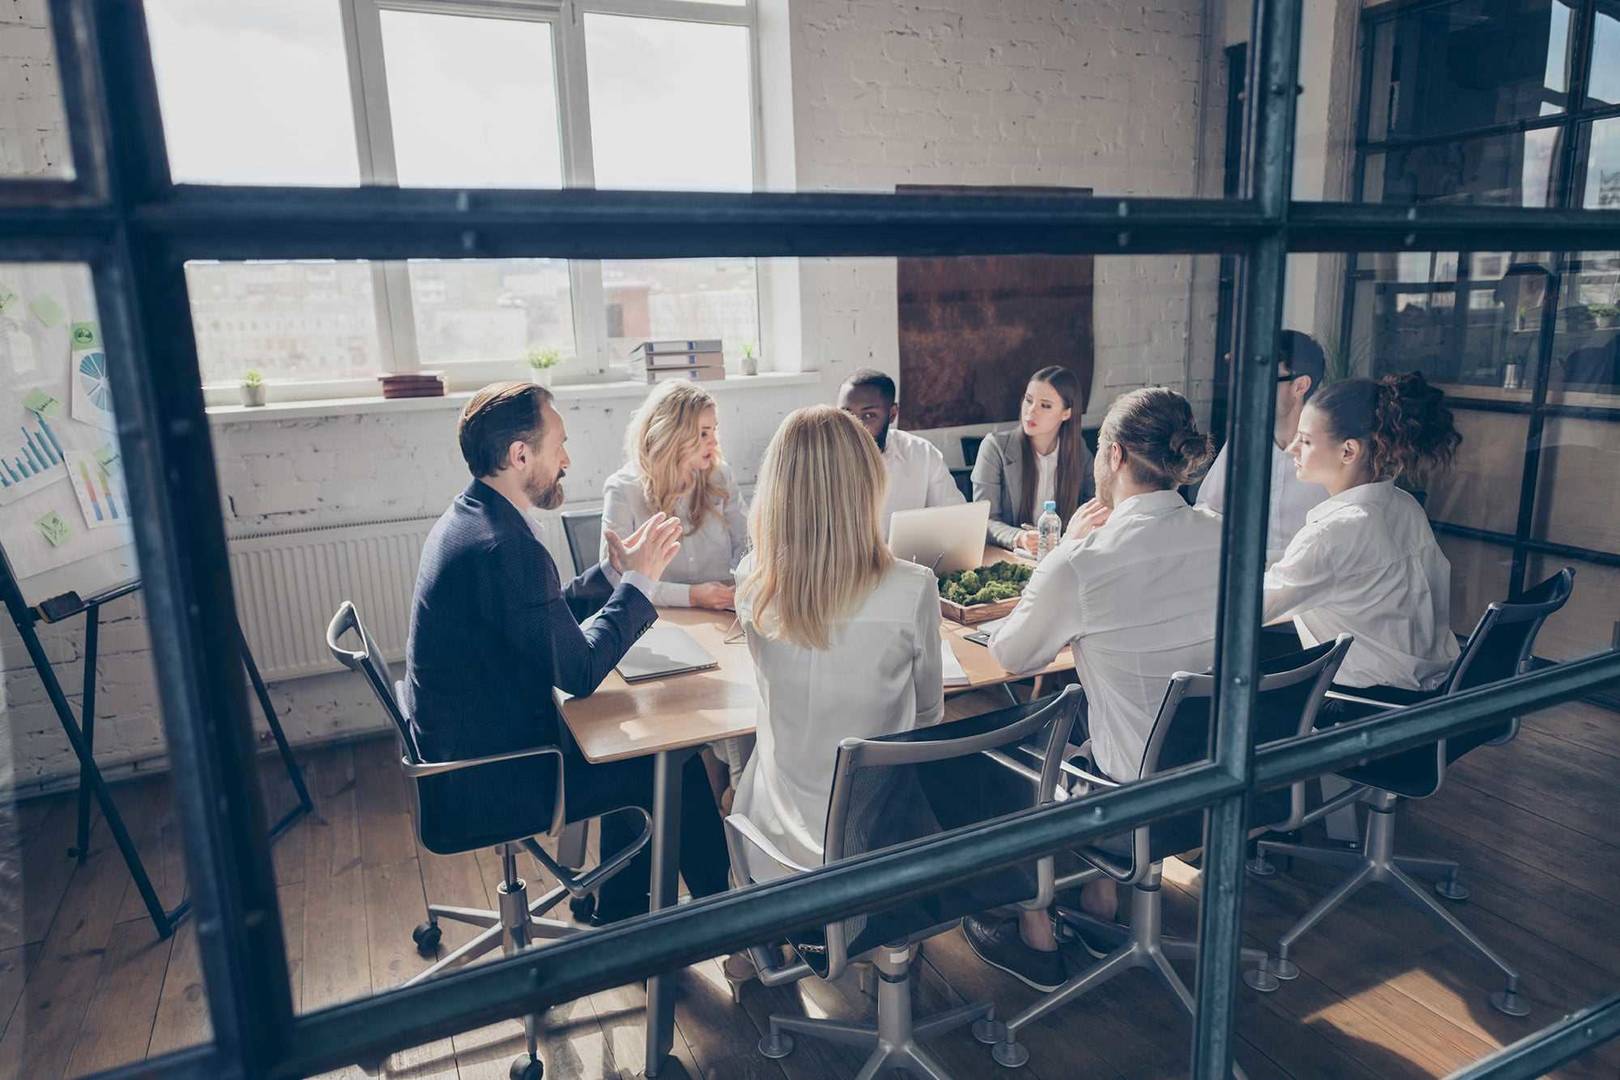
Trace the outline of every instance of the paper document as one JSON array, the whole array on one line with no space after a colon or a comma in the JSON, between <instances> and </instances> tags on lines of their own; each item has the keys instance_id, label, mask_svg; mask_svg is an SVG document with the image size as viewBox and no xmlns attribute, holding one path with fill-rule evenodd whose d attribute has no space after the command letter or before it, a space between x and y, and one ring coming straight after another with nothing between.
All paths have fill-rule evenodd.
<instances>
[{"instance_id":1,"label":"paper document","mask_svg":"<svg viewBox=\"0 0 1620 1080\"><path fill-rule=\"evenodd\" d=\"M627 683L683 673L712 669L718 666L717 661L693 638L677 625L660 622L655 624L633 645L617 665L617 670Z\"/></svg>"},{"instance_id":2,"label":"paper document","mask_svg":"<svg viewBox=\"0 0 1620 1080\"><path fill-rule=\"evenodd\" d=\"M943 685L947 687L956 687L970 685L970 680L955 653L949 641L941 638Z\"/></svg>"}]
</instances>

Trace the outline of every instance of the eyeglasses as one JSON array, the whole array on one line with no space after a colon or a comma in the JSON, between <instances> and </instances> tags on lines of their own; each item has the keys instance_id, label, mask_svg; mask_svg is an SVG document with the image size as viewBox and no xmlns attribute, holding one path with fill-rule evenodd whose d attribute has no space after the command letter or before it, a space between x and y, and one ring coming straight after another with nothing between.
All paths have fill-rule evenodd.
<instances>
[{"instance_id":1,"label":"eyeglasses","mask_svg":"<svg viewBox=\"0 0 1620 1080\"><path fill-rule=\"evenodd\" d=\"M1276 378L1276 382L1281 383L1290 382L1302 376L1298 373L1290 373L1279 372Z\"/></svg>"}]
</instances>

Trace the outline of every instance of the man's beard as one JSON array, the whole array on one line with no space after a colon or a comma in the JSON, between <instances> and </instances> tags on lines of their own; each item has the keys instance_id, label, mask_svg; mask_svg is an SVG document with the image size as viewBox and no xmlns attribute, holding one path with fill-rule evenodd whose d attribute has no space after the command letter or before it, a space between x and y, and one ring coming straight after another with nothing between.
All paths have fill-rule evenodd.
<instances>
[{"instance_id":1,"label":"man's beard","mask_svg":"<svg viewBox=\"0 0 1620 1080\"><path fill-rule=\"evenodd\" d=\"M886 440L893 420L887 420L875 437L875 441L881 453L886 450Z\"/></svg>"},{"instance_id":2,"label":"man's beard","mask_svg":"<svg viewBox=\"0 0 1620 1080\"><path fill-rule=\"evenodd\" d=\"M542 510L553 510L560 506L564 500L562 482L566 471L560 471L551 483L545 485L532 477L525 478L524 491L526 496L533 505Z\"/></svg>"},{"instance_id":3,"label":"man's beard","mask_svg":"<svg viewBox=\"0 0 1620 1080\"><path fill-rule=\"evenodd\" d=\"M1117 479L1117 471L1107 470L1105 465L1103 475L1094 477L1096 484L1096 496L1103 504L1111 509L1114 505L1114 491Z\"/></svg>"}]
</instances>

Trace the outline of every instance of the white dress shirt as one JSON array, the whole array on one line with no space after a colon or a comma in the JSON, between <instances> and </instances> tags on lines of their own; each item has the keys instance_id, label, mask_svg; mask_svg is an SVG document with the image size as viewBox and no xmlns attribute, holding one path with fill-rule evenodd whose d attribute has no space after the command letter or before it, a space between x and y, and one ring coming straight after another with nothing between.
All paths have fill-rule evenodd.
<instances>
[{"instance_id":1,"label":"white dress shirt","mask_svg":"<svg viewBox=\"0 0 1620 1080\"><path fill-rule=\"evenodd\" d=\"M1035 671L1051 661L1065 645L1072 645L1076 670L1085 694L1093 761L1107 776L1122 783L1140 778L1145 746L1172 674L1179 672L1205 673L1213 663L1220 566L1221 522L1217 513L1189 506L1177 491L1169 490L1136 495L1117 505L1106 523L1079 541L1066 540L1037 567L1014 611L994 632L989 648L999 664L1016 673Z\"/></svg>"},{"instance_id":2,"label":"white dress shirt","mask_svg":"<svg viewBox=\"0 0 1620 1080\"><path fill-rule=\"evenodd\" d=\"M811 868L822 863L825 826L839 742L846 737L872 738L938 723L944 710L938 581L928 568L897 560L852 615L834 629L827 650L814 650L761 634L748 605L739 598L738 613L755 666L759 696L756 748L741 776L733 808L794 862ZM782 876L782 869L755 859L746 868L752 881ZM753 563L751 554L738 573L743 577Z\"/></svg>"},{"instance_id":3,"label":"white dress shirt","mask_svg":"<svg viewBox=\"0 0 1620 1080\"><path fill-rule=\"evenodd\" d=\"M684 530L679 551L648 596L656 606L691 607L690 585L714 582L732 583L734 569L747 551L748 540L745 510L741 494L728 465L719 465L717 478L726 495L723 505L710 508L699 528L692 529L689 503L680 515ZM638 466L629 463L605 481L600 558L607 559L608 549L605 533L610 529L622 538L627 537L656 512L646 498Z\"/></svg>"},{"instance_id":4,"label":"white dress shirt","mask_svg":"<svg viewBox=\"0 0 1620 1080\"><path fill-rule=\"evenodd\" d=\"M1308 511L1328 497L1326 488L1298 479L1293 459L1273 441L1272 446L1266 561L1268 566L1281 558L1293 536L1304 526ZM1198 491L1196 505L1224 514L1226 491L1227 465L1227 446L1222 446Z\"/></svg>"},{"instance_id":5,"label":"white dress shirt","mask_svg":"<svg viewBox=\"0 0 1620 1080\"><path fill-rule=\"evenodd\" d=\"M1055 500L1057 457L1058 450L1055 446L1051 452L1044 454L1037 453L1037 484L1035 500L1032 505L1032 511L1036 519L1032 524L1036 524L1046 502Z\"/></svg>"},{"instance_id":6,"label":"white dress shirt","mask_svg":"<svg viewBox=\"0 0 1620 1080\"><path fill-rule=\"evenodd\" d=\"M1313 507L1282 559L1267 570L1264 580L1264 619L1268 623L1291 615L1302 642L1308 647L1347 632L1356 637L1335 679L1349 687L1388 686L1411 690L1433 690L1443 682L1459 651L1449 620L1450 564L1438 546L1424 511L1410 494L1385 481L1356 486Z\"/></svg>"},{"instance_id":7,"label":"white dress shirt","mask_svg":"<svg viewBox=\"0 0 1620 1080\"><path fill-rule=\"evenodd\" d=\"M941 451L925 438L891 427L887 433L882 456L888 478L886 500L879 523L880 535L887 541L890 518L895 511L959 504L965 501L951 474Z\"/></svg>"}]
</instances>

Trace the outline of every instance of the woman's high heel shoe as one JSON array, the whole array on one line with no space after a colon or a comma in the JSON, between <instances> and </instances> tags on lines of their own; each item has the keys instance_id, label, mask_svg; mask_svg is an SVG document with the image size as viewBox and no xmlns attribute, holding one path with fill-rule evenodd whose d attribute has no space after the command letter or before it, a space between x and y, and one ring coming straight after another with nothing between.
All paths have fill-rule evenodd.
<instances>
[{"instance_id":1,"label":"woman's high heel shoe","mask_svg":"<svg viewBox=\"0 0 1620 1080\"><path fill-rule=\"evenodd\" d=\"M742 988L747 983L757 979L757 969L749 953L744 951L728 955L722 963L722 971L730 993L733 1005L740 1005Z\"/></svg>"}]
</instances>

